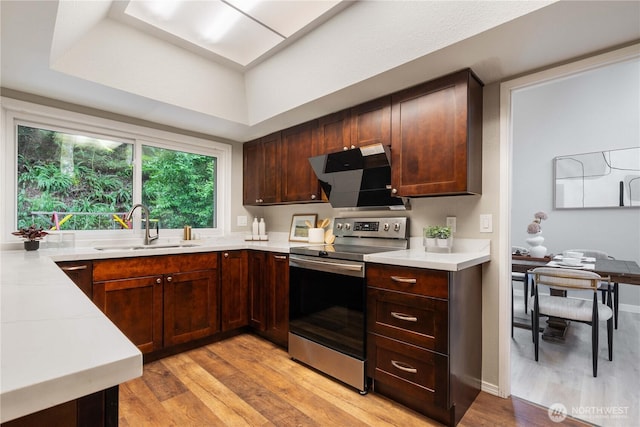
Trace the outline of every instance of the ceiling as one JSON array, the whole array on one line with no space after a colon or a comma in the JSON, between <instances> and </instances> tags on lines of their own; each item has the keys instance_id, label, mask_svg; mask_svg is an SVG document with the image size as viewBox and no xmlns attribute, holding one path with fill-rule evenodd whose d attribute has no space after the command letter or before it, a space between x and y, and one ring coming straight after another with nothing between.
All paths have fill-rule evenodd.
<instances>
[{"instance_id":1,"label":"ceiling","mask_svg":"<svg viewBox=\"0 0 640 427\"><path fill-rule=\"evenodd\" d=\"M343 1L293 37L250 60L236 62L147 25L134 24L120 14L128 1L1 1L1 84L4 94L28 93L234 141L246 141L469 66L487 84L640 40L640 1L564 1L560 2L446 1Z\"/></svg>"}]
</instances>

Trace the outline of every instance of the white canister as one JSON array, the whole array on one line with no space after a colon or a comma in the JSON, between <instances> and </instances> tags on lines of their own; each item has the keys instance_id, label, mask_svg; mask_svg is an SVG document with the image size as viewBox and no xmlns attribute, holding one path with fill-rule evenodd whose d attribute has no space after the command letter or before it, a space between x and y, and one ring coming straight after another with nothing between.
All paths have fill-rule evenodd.
<instances>
[{"instance_id":1,"label":"white canister","mask_svg":"<svg viewBox=\"0 0 640 427\"><path fill-rule=\"evenodd\" d=\"M309 228L308 231L309 243L324 243L324 238L325 230L322 228Z\"/></svg>"}]
</instances>

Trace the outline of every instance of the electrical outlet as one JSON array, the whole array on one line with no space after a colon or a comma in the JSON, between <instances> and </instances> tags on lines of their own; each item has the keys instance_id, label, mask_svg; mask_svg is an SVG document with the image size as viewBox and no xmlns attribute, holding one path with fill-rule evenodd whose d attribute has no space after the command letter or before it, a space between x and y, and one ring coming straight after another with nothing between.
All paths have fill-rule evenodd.
<instances>
[{"instance_id":1,"label":"electrical outlet","mask_svg":"<svg viewBox=\"0 0 640 427\"><path fill-rule=\"evenodd\" d=\"M248 222L247 221L247 216L237 216L237 226L247 226Z\"/></svg>"},{"instance_id":2,"label":"electrical outlet","mask_svg":"<svg viewBox=\"0 0 640 427\"><path fill-rule=\"evenodd\" d=\"M446 226L450 227L451 230L454 234L456 231L456 217L446 217Z\"/></svg>"},{"instance_id":3,"label":"electrical outlet","mask_svg":"<svg viewBox=\"0 0 640 427\"><path fill-rule=\"evenodd\" d=\"M480 217L480 232L483 233L492 233L492 215L490 214L481 214Z\"/></svg>"}]
</instances>

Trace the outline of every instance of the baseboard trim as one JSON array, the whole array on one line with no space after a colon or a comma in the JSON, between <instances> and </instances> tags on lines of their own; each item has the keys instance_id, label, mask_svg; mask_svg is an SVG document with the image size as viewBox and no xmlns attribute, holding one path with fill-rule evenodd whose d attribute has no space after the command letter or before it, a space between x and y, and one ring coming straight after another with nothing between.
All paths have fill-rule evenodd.
<instances>
[{"instance_id":1,"label":"baseboard trim","mask_svg":"<svg viewBox=\"0 0 640 427\"><path fill-rule=\"evenodd\" d=\"M496 396L505 398L509 396L503 396L500 394L499 387L495 384L490 383L483 381L482 380L481 386L481 390L488 393Z\"/></svg>"}]
</instances>

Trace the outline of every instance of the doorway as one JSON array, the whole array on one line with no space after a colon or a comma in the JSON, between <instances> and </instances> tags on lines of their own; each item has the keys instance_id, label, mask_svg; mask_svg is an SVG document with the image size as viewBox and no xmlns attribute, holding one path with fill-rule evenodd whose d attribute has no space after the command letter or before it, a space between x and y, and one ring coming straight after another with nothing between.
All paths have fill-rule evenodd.
<instances>
[{"instance_id":1,"label":"doorway","mask_svg":"<svg viewBox=\"0 0 640 427\"><path fill-rule=\"evenodd\" d=\"M591 401L586 395L596 390L613 390L622 383L615 378L629 379L630 366L624 367L626 350L622 344L634 344L633 338L623 338L625 333L637 336L640 313L624 312L619 322L627 322L626 328L614 331L614 361L620 368L605 369L610 362L601 354L606 353L606 340L601 339L598 379L591 376L590 348L583 360L571 360L574 353L584 353L579 349L541 343L540 362L534 362L530 330L515 331L513 340L511 336L511 245L525 246L526 228L537 211L546 211L550 217L543 225L549 251L553 253L576 246L578 241L587 243L578 247L600 247L630 240L628 229L619 226L620 238L614 239L597 233L584 237L584 227L578 227L574 220L579 216L588 224L602 224L610 216L615 224L640 218L638 209L616 210L556 210L553 203L553 156L600 150L608 144L639 144L637 136L626 143L622 138L594 141L590 149L587 143L590 135L580 135L581 131L590 132L589 125L595 118L585 117L579 129L567 133L562 127L575 111L564 112L559 102L544 102L552 98L544 90L558 91L560 86L574 91L573 96L579 99L585 90L573 85L581 78L592 78L601 70L608 69L617 71L626 65L637 66L640 55L637 45L626 48L503 83L501 87L501 133L500 210L502 218L500 234L501 260L507 268L500 272L501 283L500 290L500 349L499 373L501 395L506 396L511 394L547 407L557 403L563 404L570 415L601 425L624 425L639 417L637 405L638 392L631 388L626 396L613 394ZM541 103L548 116L536 121L531 119L532 109L521 109L517 103L527 96L531 102ZM640 252L633 242L620 258L637 260ZM610 416L598 418L588 412L606 410L620 412L620 417L616 418ZM585 336L590 346L590 334L575 326L573 333L575 342ZM524 316L522 291L513 307ZM626 288L628 301L635 301L639 290ZM587 90L592 94L607 90L604 85L590 86ZM545 130L551 130L551 141L542 139ZM571 235L570 229L578 229L582 236ZM627 398L635 398L635 405L627 404ZM528 187L518 186L519 181L526 181ZM544 162L532 162L533 158L543 158ZM527 159L528 164L519 162L519 158ZM637 89L634 102L639 105ZM638 129L637 119L640 115L636 111L635 120ZM619 82L612 77L613 86ZM600 92L601 97L608 93ZM601 116L596 119L607 120Z\"/></svg>"}]
</instances>

